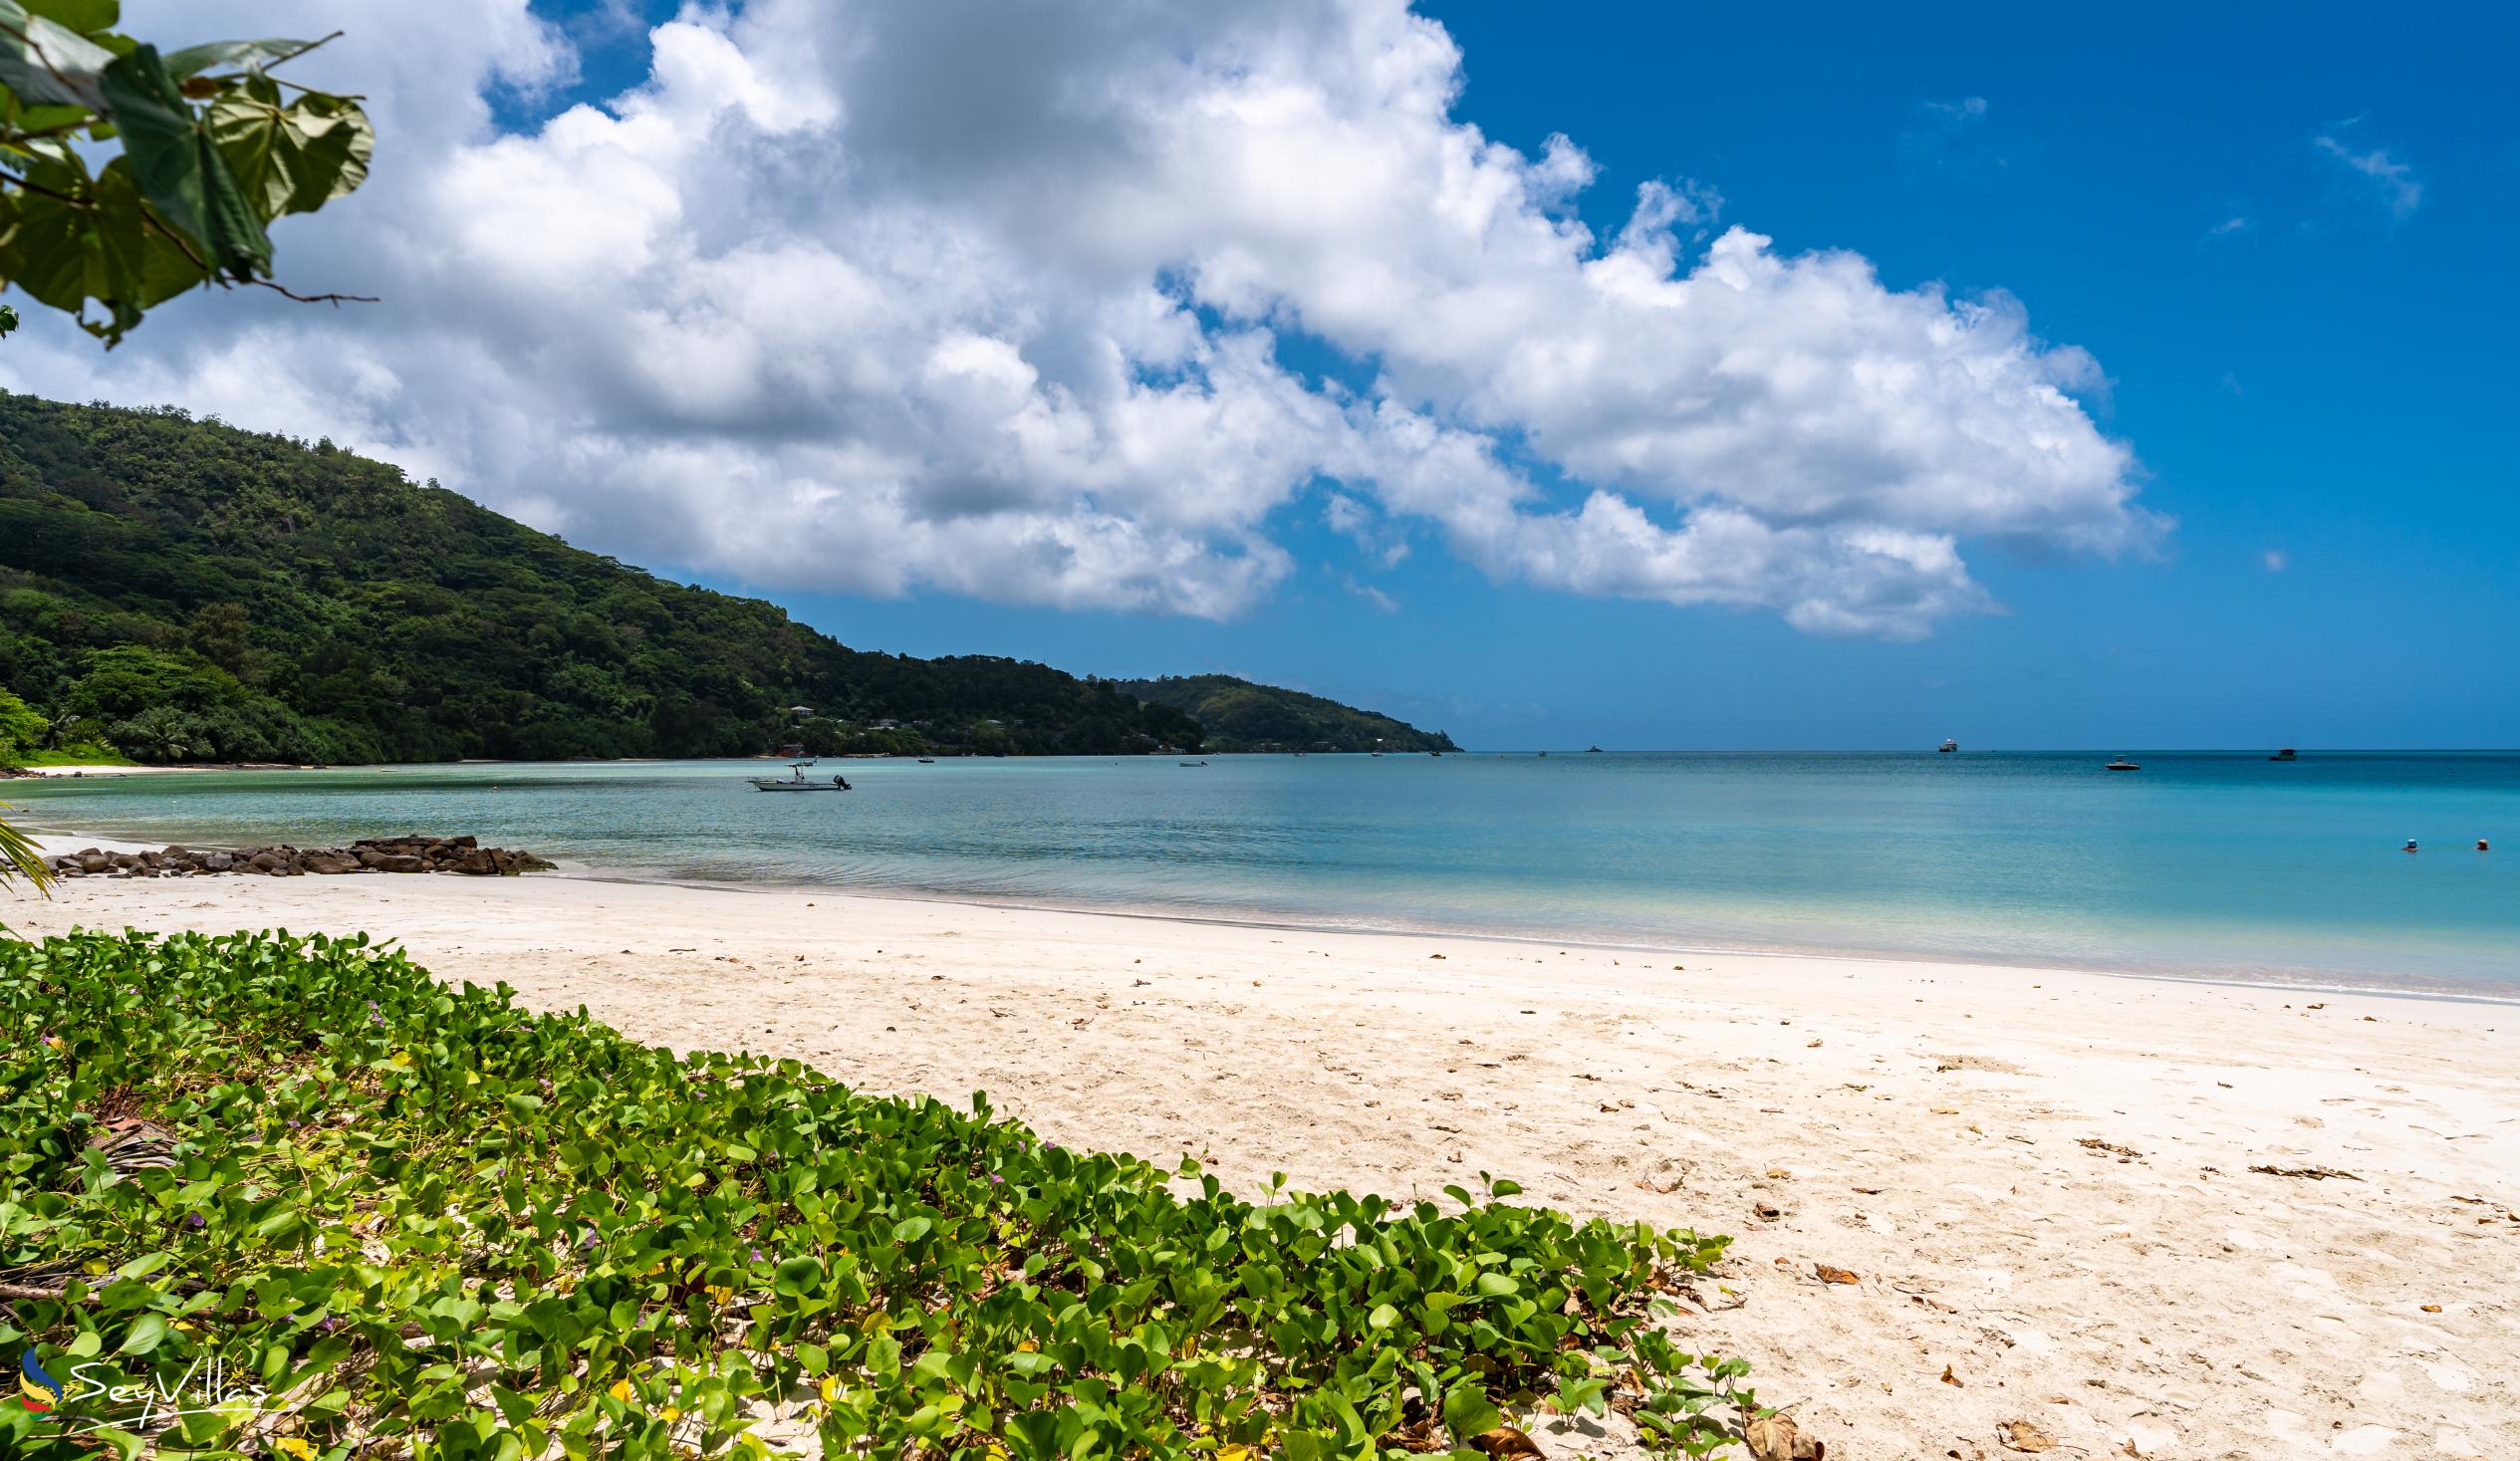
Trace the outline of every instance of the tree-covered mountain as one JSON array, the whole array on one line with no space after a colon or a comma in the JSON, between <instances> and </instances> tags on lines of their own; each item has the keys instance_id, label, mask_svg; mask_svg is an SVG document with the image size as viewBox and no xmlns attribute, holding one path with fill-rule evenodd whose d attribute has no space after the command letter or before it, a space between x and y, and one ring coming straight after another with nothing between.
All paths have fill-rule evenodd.
<instances>
[{"instance_id":1,"label":"tree-covered mountain","mask_svg":"<svg viewBox=\"0 0 2520 1461\"><path fill-rule=\"evenodd\" d=\"M1202 726L1172 703L1145 703L1117 684L992 655L923 659L850 649L765 603L672 584L517 524L451 491L409 484L397 469L333 448L159 410L68 405L0 391L0 684L41 715L52 744L106 744L141 761L335 762L751 755L792 743L821 756L857 751L1110 754L1201 746Z\"/></svg>"},{"instance_id":2,"label":"tree-covered mountain","mask_svg":"<svg viewBox=\"0 0 2520 1461\"><path fill-rule=\"evenodd\" d=\"M1195 719L1206 730L1205 748L1217 751L1449 751L1458 749L1446 733L1421 731L1396 719L1302 692L1262 685L1226 675L1213 674L1116 682L1120 689L1149 704L1171 707Z\"/></svg>"}]
</instances>

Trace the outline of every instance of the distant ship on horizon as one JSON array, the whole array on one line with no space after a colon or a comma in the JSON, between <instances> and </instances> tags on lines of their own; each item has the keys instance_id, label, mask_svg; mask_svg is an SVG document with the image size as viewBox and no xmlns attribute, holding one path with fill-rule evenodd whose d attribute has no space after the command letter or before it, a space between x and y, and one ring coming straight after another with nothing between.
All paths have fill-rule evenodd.
<instances>
[{"instance_id":1,"label":"distant ship on horizon","mask_svg":"<svg viewBox=\"0 0 2520 1461\"><path fill-rule=\"evenodd\" d=\"M1956 739L1946 738L1937 749L1941 753L1955 753L1960 749Z\"/></svg>"}]
</instances>

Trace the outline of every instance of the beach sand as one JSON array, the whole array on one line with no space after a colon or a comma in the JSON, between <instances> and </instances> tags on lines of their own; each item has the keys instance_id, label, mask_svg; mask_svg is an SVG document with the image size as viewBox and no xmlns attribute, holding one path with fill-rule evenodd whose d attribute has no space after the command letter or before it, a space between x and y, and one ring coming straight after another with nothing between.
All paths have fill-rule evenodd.
<instances>
[{"instance_id":1,"label":"beach sand","mask_svg":"<svg viewBox=\"0 0 2520 1461\"><path fill-rule=\"evenodd\" d=\"M110 777L173 774L236 768L106 764L65 764L24 768L21 774L39 778ZM97 846L92 840L79 846Z\"/></svg>"},{"instance_id":2,"label":"beach sand","mask_svg":"<svg viewBox=\"0 0 2520 1461\"><path fill-rule=\"evenodd\" d=\"M2520 1008L1917 962L1672 954L1448 937L1339 934L785 890L677 887L579 879L363 876L71 881L51 902L11 899L0 912L23 935L87 928L364 930L399 941L443 978L509 982L537 1009L586 1008L639 1040L794 1057L858 1088L964 1100L974 1089L1056 1141L1166 1158L1187 1150L1247 1195L1280 1170L1299 1187L1345 1185L1415 1198L1495 1172L1551 1206L1735 1235L1723 1274L1677 1324L1686 1348L1746 1356L1761 1400L1789 1410L1839 1458L2009 1458L2027 1420L2065 1457L2520 1457ZM1561 1421L1539 1439L1552 1459L1626 1452ZM2253 1166L2350 1172L2326 1179L2254 1173Z\"/></svg>"}]
</instances>

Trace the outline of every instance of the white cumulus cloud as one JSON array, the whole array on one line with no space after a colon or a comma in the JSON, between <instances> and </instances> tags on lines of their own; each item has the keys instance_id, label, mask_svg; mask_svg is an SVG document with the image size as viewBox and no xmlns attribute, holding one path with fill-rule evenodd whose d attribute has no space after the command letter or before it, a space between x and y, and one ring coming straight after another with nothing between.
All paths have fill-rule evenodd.
<instances>
[{"instance_id":1,"label":"white cumulus cloud","mask_svg":"<svg viewBox=\"0 0 2520 1461\"><path fill-rule=\"evenodd\" d=\"M2112 555L2144 549L2166 525L2135 504L2136 461L2079 403L2103 378L2085 353L2039 340L2014 299L1888 287L1860 254L1792 251L1720 217L1713 189L1679 179L1640 188L1625 226L1598 238L1571 209L1596 167L1572 138L1522 153L1455 113L1465 63L1446 31L1396 0L1285 0L1232 7L1060 0L1012 8L756 0L734 13L696 7L650 32L651 71L634 89L501 133L493 104L525 113L576 75L570 39L511 0L363 9L300 78L369 94L383 134L370 187L279 236L291 283L384 295L385 304L336 313L226 296L182 301L107 359L58 328L29 330L0 352L0 381L58 396L174 401L256 426L331 435L606 551L774 588L896 594L923 587L1020 603L1230 617L1269 596L1294 567L1280 536L1298 517L1327 522L1390 562L1421 534L1494 576L1569 592L1772 611L1811 631L1916 637L1945 616L1995 608L1963 556L1986 544ZM247 0L221 9L222 32L323 33L340 13L317 0ZM1288 368L1280 347L1295 334L1353 364L1344 383ZM189 40L199 15L161 0L130 6L134 29Z\"/></svg>"}]
</instances>

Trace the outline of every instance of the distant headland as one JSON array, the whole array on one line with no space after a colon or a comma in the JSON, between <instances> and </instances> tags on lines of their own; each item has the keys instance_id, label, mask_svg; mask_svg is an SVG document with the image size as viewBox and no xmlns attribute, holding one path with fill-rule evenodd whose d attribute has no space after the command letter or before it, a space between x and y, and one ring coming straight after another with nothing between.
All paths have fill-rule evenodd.
<instances>
[{"instance_id":1,"label":"distant headland","mask_svg":"<svg viewBox=\"0 0 2520 1461\"><path fill-rule=\"evenodd\" d=\"M1272 749L1338 751L1452 749L1449 738L1320 697L1218 676L1117 682L996 655L919 658L849 648L768 603L671 583L512 521L459 495L333 446L236 428L177 410L72 405L0 391L0 765L20 761L321 764L752 756L793 748L804 755L1101 755Z\"/></svg>"}]
</instances>

